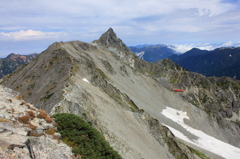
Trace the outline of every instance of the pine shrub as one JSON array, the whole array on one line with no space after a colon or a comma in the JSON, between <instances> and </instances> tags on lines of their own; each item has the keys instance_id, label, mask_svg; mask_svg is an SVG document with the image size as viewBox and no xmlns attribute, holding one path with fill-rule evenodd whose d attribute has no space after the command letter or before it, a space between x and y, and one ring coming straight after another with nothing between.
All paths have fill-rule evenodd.
<instances>
[{"instance_id":1,"label":"pine shrub","mask_svg":"<svg viewBox=\"0 0 240 159\"><path fill-rule=\"evenodd\" d=\"M61 134L63 138L63 139L66 143L70 143L73 148L73 152L76 156L79 154L81 155L82 159L94 158L103 159L118 159L122 158L109 144L104 138L100 132L99 132L88 123L78 116L73 114L61 113L60 114L56 114L52 116L55 118L55 122L57 122L57 129Z\"/></svg>"}]
</instances>

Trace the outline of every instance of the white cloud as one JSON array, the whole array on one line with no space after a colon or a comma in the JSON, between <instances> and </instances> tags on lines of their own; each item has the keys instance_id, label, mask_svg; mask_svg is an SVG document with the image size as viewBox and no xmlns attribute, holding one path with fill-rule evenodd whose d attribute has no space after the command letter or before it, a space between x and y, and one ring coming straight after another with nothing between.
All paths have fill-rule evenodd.
<instances>
[{"instance_id":1,"label":"white cloud","mask_svg":"<svg viewBox=\"0 0 240 159\"><path fill-rule=\"evenodd\" d=\"M147 43L150 44L162 43L164 44L168 43L172 44L197 43L232 41L239 40L240 22L240 12L238 8L238 4L228 3L223 3L222 0L185 0L181 1L171 0L125 0L121 1L117 0L104 0L100 1L94 0L71 0L67 1L59 0L53 0L49 1L45 0L39 1L19 0L0 0L0 35L1 41L6 40L25 40L53 38L57 41L74 40L79 40L89 42L96 39L111 26L119 37L128 45L134 45ZM30 30L34 30L32 34Z\"/></svg>"},{"instance_id":2,"label":"white cloud","mask_svg":"<svg viewBox=\"0 0 240 159\"><path fill-rule=\"evenodd\" d=\"M3 38L10 40L8 39L19 40L30 40L43 39L52 38L56 38L63 35L66 35L66 33L60 32L45 32L33 30L29 30L23 31L25 30L19 30L21 31L7 32L0 32L0 38L1 38L5 39Z\"/></svg>"},{"instance_id":3,"label":"white cloud","mask_svg":"<svg viewBox=\"0 0 240 159\"><path fill-rule=\"evenodd\" d=\"M232 46L235 47L240 47L239 42L228 41L230 42L215 44L208 43L204 43L188 44L172 44L168 46L170 48L180 53L184 53L192 49L193 48L197 48L202 50L206 50L210 51L216 49L216 48Z\"/></svg>"},{"instance_id":4,"label":"white cloud","mask_svg":"<svg viewBox=\"0 0 240 159\"><path fill-rule=\"evenodd\" d=\"M171 46L175 46L173 47L169 46L169 47L177 52L181 53L185 53L185 52L190 50L196 46L192 44L188 44L182 45L174 44Z\"/></svg>"},{"instance_id":5,"label":"white cloud","mask_svg":"<svg viewBox=\"0 0 240 159\"><path fill-rule=\"evenodd\" d=\"M198 32L202 29L200 27L192 25L183 25L185 24L181 25L169 26L166 26L166 30L170 31L174 31L187 32Z\"/></svg>"},{"instance_id":6,"label":"white cloud","mask_svg":"<svg viewBox=\"0 0 240 159\"><path fill-rule=\"evenodd\" d=\"M232 41L228 41L230 42L227 42L221 45L224 46L233 46L234 43Z\"/></svg>"},{"instance_id":7,"label":"white cloud","mask_svg":"<svg viewBox=\"0 0 240 159\"><path fill-rule=\"evenodd\" d=\"M209 50L207 51L213 50L218 47L214 47L213 45L206 45L204 46L199 46L195 47L198 48L202 50Z\"/></svg>"}]
</instances>

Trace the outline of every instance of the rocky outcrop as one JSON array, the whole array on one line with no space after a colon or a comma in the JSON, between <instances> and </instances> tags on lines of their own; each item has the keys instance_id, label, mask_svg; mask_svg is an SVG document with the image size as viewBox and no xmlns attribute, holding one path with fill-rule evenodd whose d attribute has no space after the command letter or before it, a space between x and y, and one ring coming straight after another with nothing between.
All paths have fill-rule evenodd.
<instances>
[{"instance_id":1,"label":"rocky outcrop","mask_svg":"<svg viewBox=\"0 0 240 159\"><path fill-rule=\"evenodd\" d=\"M72 158L71 148L65 144L61 142L61 138L60 134L56 133L56 127L53 126L53 121L45 112L34 107L30 104L22 100L18 93L0 85L0 149L0 158L4 159L7 158L17 158L28 159L32 158L36 159L59 158Z\"/></svg>"}]
</instances>

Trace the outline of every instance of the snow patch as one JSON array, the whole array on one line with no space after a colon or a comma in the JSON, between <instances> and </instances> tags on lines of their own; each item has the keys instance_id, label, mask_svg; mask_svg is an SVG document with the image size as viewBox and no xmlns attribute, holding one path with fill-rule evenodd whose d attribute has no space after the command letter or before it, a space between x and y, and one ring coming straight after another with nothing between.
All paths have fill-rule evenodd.
<instances>
[{"instance_id":1,"label":"snow patch","mask_svg":"<svg viewBox=\"0 0 240 159\"><path fill-rule=\"evenodd\" d=\"M143 59L143 56L145 52L143 51L135 54L141 59Z\"/></svg>"},{"instance_id":2,"label":"snow patch","mask_svg":"<svg viewBox=\"0 0 240 159\"><path fill-rule=\"evenodd\" d=\"M82 80L90 84L90 82L85 78L82 79Z\"/></svg>"},{"instance_id":3,"label":"snow patch","mask_svg":"<svg viewBox=\"0 0 240 159\"><path fill-rule=\"evenodd\" d=\"M188 115L187 117L187 112L183 112L181 109L180 111L169 107L165 108L167 109L162 110L162 114L165 116L178 123L184 123L183 119L184 120L185 119L189 119Z\"/></svg>"},{"instance_id":4,"label":"snow patch","mask_svg":"<svg viewBox=\"0 0 240 159\"><path fill-rule=\"evenodd\" d=\"M179 131L165 124L162 124L165 126L169 128L174 135L183 140L193 144L195 145L195 143L192 143L194 142L189 139L189 138Z\"/></svg>"},{"instance_id":5,"label":"snow patch","mask_svg":"<svg viewBox=\"0 0 240 159\"><path fill-rule=\"evenodd\" d=\"M168 118L172 120L180 125L188 131L194 135L198 137L198 139L190 140L189 138L179 131L165 124L162 124L168 127L173 133L173 134L179 138L204 149L208 151L212 152L227 159L234 159L239 158L240 154L240 149L222 141L217 139L213 137L208 135L201 131L193 128L189 126L184 123L184 119L189 119L188 115L187 117L187 112L185 112L168 107L165 109L163 109L161 113Z\"/></svg>"}]
</instances>

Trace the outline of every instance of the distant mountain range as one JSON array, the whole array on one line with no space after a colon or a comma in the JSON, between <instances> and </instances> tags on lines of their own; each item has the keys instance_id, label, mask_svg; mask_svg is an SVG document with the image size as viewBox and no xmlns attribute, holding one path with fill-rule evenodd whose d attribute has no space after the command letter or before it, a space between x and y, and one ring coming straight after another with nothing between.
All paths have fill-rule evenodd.
<instances>
[{"instance_id":1,"label":"distant mountain range","mask_svg":"<svg viewBox=\"0 0 240 159\"><path fill-rule=\"evenodd\" d=\"M240 47L240 43L235 43L231 41L223 43L212 43L186 44L173 44L169 45L163 44L154 44L156 45L149 44L145 44L133 46L129 46L130 50L132 51L138 56L146 61L151 62L155 62L157 61L165 58L172 55L173 54L183 54L190 50L194 48L197 48L201 50L206 50L211 51L218 48L229 47Z\"/></svg>"},{"instance_id":2,"label":"distant mountain range","mask_svg":"<svg viewBox=\"0 0 240 159\"><path fill-rule=\"evenodd\" d=\"M174 54L175 54L179 53L177 52L173 49L167 45L162 44L152 45L148 45L147 44L143 45L131 46L128 48L133 52L140 58L148 62L155 62L161 60L170 56Z\"/></svg>"},{"instance_id":3,"label":"distant mountain range","mask_svg":"<svg viewBox=\"0 0 240 159\"><path fill-rule=\"evenodd\" d=\"M212 51L202 50L194 48L191 50L186 52L186 53L179 55L172 55L168 58L190 71L200 73L206 76L214 76L219 77L226 76L234 78L240 80L240 47L228 47L224 48L219 48Z\"/></svg>"},{"instance_id":4,"label":"distant mountain range","mask_svg":"<svg viewBox=\"0 0 240 159\"><path fill-rule=\"evenodd\" d=\"M232 77L232 78L240 80L240 47L225 47L217 48L213 50L203 50L198 48L194 48L182 54L175 50L178 50L177 46L160 44L155 45L151 45L143 44L145 45L129 46L130 50L134 52L138 57L148 62L156 62L165 58L169 58L169 59L192 72L200 73L208 77L211 76L221 77L224 76Z\"/></svg>"},{"instance_id":5,"label":"distant mountain range","mask_svg":"<svg viewBox=\"0 0 240 159\"><path fill-rule=\"evenodd\" d=\"M21 66L27 63L36 57L37 55L36 53L28 55L20 55L12 53L10 54L5 58L0 58L0 78L1 78L5 75L10 74L17 68L20 66Z\"/></svg>"}]
</instances>

